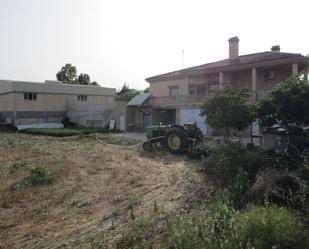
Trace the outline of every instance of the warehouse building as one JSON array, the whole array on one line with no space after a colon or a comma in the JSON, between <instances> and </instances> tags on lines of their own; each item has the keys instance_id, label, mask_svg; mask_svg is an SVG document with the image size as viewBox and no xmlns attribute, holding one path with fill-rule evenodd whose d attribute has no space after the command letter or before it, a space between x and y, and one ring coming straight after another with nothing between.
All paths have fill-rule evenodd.
<instances>
[{"instance_id":1,"label":"warehouse building","mask_svg":"<svg viewBox=\"0 0 309 249\"><path fill-rule=\"evenodd\" d=\"M125 119L125 105L114 100L116 92L115 88L107 88L105 87L65 84L55 81L35 82L0 80L0 122L10 123L14 125L57 122L61 122L65 117L69 117L70 121L74 122L82 126L103 127L107 125L112 120L116 120L116 128L120 129L125 126L123 123Z\"/></svg>"}]
</instances>

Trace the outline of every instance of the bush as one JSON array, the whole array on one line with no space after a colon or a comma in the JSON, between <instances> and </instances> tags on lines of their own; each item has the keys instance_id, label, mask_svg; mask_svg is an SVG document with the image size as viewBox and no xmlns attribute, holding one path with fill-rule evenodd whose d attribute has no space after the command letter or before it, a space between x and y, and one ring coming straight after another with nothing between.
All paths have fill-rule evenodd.
<instances>
[{"instance_id":1,"label":"bush","mask_svg":"<svg viewBox=\"0 0 309 249\"><path fill-rule=\"evenodd\" d=\"M14 183L11 188L14 190L23 188L27 188L31 186L38 185L43 185L51 183L54 179L54 176L48 171L46 167L39 165L33 168L27 168L29 174L20 180Z\"/></svg>"},{"instance_id":2,"label":"bush","mask_svg":"<svg viewBox=\"0 0 309 249\"><path fill-rule=\"evenodd\" d=\"M249 245L253 248L257 249L272 248L288 249L299 248L308 248L309 244L305 234L304 228L298 219L286 208L279 208L275 206L269 206L263 207L251 206L244 212L238 215L237 220L239 231L239 237L243 245Z\"/></svg>"},{"instance_id":3,"label":"bush","mask_svg":"<svg viewBox=\"0 0 309 249\"><path fill-rule=\"evenodd\" d=\"M309 244L305 235L305 231L303 226L293 213L285 208L279 208L275 206L268 206L264 207L252 206L245 210L240 212L234 209L225 194L224 194L206 208L198 208L187 214L179 215L167 218L160 223L149 223L145 226L139 227L135 225L133 231L120 239L117 243L118 248L177 248L181 249L190 248L198 248L221 249L225 248L242 249L293 249L291 248L303 249L308 248Z\"/></svg>"},{"instance_id":4,"label":"bush","mask_svg":"<svg viewBox=\"0 0 309 249\"><path fill-rule=\"evenodd\" d=\"M295 216L287 209L275 207L260 207L252 206L247 210L241 213L237 212L230 205L217 203L208 209L195 212L187 216L178 217L172 221L165 223L167 224L164 228L165 235L161 248L209 248L213 249L220 248L239 248L243 249L248 248L261 249L282 248L280 249L304 248L308 248L309 245L304 232L304 228Z\"/></svg>"},{"instance_id":5,"label":"bush","mask_svg":"<svg viewBox=\"0 0 309 249\"><path fill-rule=\"evenodd\" d=\"M241 196L248 188L248 187L254 183L256 174L267 166L267 161L263 152L257 151L249 151L239 143L228 143L226 144L210 142L203 145L200 148L206 152L202 154L208 155L202 159L202 164L205 172L212 175L218 180L221 187L226 187L230 190L232 199L237 206Z\"/></svg>"}]
</instances>

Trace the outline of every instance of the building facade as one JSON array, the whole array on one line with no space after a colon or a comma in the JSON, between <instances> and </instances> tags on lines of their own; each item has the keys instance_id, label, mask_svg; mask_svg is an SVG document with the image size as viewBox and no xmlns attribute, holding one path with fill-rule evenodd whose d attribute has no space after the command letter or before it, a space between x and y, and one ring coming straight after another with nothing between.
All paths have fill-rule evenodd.
<instances>
[{"instance_id":1,"label":"building facade","mask_svg":"<svg viewBox=\"0 0 309 249\"><path fill-rule=\"evenodd\" d=\"M102 127L108 123L111 119L115 119L117 124L120 125L120 116L125 114L125 107L119 113L119 103L116 103L114 99L116 92L114 88L110 88L94 86L75 85L65 84L57 82L42 83L18 81L0 80L0 118L2 122L11 123L15 125L24 124L30 124L48 122L60 122L65 117L69 117L70 121L75 122L82 126ZM118 113L114 112L117 108Z\"/></svg>"},{"instance_id":2,"label":"building facade","mask_svg":"<svg viewBox=\"0 0 309 249\"><path fill-rule=\"evenodd\" d=\"M215 131L204 122L204 118L200 116L200 106L212 92L218 89L222 89L224 85L229 85L236 89L247 88L250 94L249 101L253 104L268 93L276 84L284 80L290 76L300 72L304 72L304 77L308 77L308 58L300 54L281 52L279 46L273 46L270 51L244 55L239 55L239 41L238 37L233 37L229 39L229 58L223 60L155 76L145 79L150 85L150 92L152 95L152 103L151 124L155 125L159 123L172 124L183 124L187 122L196 122L198 126L202 129L203 133L209 135L214 135Z\"/></svg>"}]
</instances>

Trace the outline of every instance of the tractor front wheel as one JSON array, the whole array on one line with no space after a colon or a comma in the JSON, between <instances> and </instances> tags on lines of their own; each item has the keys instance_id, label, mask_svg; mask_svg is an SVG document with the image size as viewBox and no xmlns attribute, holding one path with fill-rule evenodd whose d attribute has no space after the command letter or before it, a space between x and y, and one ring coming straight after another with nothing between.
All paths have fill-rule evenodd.
<instances>
[{"instance_id":1,"label":"tractor front wheel","mask_svg":"<svg viewBox=\"0 0 309 249\"><path fill-rule=\"evenodd\" d=\"M179 127L171 127L166 133L164 138L164 142L165 146L170 152L174 154L178 154L183 153L187 151L189 142L188 139L188 135L187 131Z\"/></svg>"}]
</instances>

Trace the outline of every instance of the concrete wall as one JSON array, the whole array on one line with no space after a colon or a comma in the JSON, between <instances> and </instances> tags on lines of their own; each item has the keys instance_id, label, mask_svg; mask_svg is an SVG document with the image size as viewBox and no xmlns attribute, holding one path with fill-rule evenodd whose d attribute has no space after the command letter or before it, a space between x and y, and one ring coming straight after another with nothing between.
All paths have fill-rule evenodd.
<instances>
[{"instance_id":1,"label":"concrete wall","mask_svg":"<svg viewBox=\"0 0 309 249\"><path fill-rule=\"evenodd\" d=\"M13 111L14 109L14 95L16 94L12 93L8 93L6 94L0 94L0 111L6 112Z\"/></svg>"},{"instance_id":2,"label":"concrete wall","mask_svg":"<svg viewBox=\"0 0 309 249\"><path fill-rule=\"evenodd\" d=\"M14 124L26 124L46 122L60 122L63 118L69 114L72 118L72 121L78 122L82 126L90 126L94 123L100 123L96 121L91 123L90 121L97 120L101 120L101 127L111 119L116 119L116 127L119 128L119 114L125 115L125 104L122 104L122 107L117 106L114 100L114 96L87 95L87 101L78 101L77 96L79 95L65 94L36 93L36 100L24 100L24 92L16 92L14 93L0 94L0 112L2 121L14 120ZM113 116L110 115L114 112Z\"/></svg>"},{"instance_id":3,"label":"concrete wall","mask_svg":"<svg viewBox=\"0 0 309 249\"><path fill-rule=\"evenodd\" d=\"M124 122L125 120L124 126L126 130L127 123L126 125L126 116L127 102L123 101L118 101L117 100L116 105L112 112L110 116L110 120L111 119L115 120L116 124L116 129L120 130L120 117L123 116L124 116Z\"/></svg>"},{"instance_id":4,"label":"concrete wall","mask_svg":"<svg viewBox=\"0 0 309 249\"><path fill-rule=\"evenodd\" d=\"M170 92L169 93L169 88L173 86L178 86L179 88L179 95L188 95L189 85L190 84L194 84L196 85L208 83L217 82L219 83L219 75L217 74L207 74L209 75L193 76L185 77L178 79L172 80L160 81L152 83L150 83L150 92L156 97L164 97L169 96Z\"/></svg>"},{"instance_id":5,"label":"concrete wall","mask_svg":"<svg viewBox=\"0 0 309 249\"><path fill-rule=\"evenodd\" d=\"M267 90L271 90L277 83L281 82L286 79L290 76L292 75L292 68L289 64L288 66L280 67L267 68L263 68L257 69L257 90L260 91ZM266 80L263 78L264 72L267 70L274 70L275 72L275 78L271 80Z\"/></svg>"},{"instance_id":6,"label":"concrete wall","mask_svg":"<svg viewBox=\"0 0 309 249\"><path fill-rule=\"evenodd\" d=\"M179 95L187 95L188 87L188 83L187 78L184 77L184 78L173 80L161 81L153 83L150 83L150 91L154 97L160 97L169 96L169 87L174 86L178 86L179 88Z\"/></svg>"}]
</instances>

